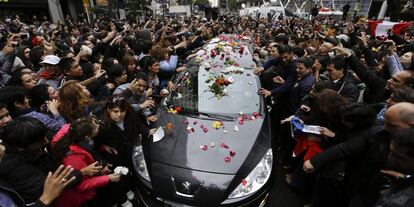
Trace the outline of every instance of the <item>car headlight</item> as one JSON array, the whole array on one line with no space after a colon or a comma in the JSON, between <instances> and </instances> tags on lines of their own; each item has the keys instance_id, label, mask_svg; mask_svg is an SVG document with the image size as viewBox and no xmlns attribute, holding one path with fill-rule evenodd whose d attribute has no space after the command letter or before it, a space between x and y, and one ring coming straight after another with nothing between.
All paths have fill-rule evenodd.
<instances>
[{"instance_id":1,"label":"car headlight","mask_svg":"<svg viewBox=\"0 0 414 207\"><path fill-rule=\"evenodd\" d=\"M134 167L136 172L143 178L149 182L151 182L147 168L144 156L144 154L142 146L135 146L133 152L133 156L132 158Z\"/></svg>"},{"instance_id":2,"label":"car headlight","mask_svg":"<svg viewBox=\"0 0 414 207\"><path fill-rule=\"evenodd\" d=\"M247 177L243 179L239 186L230 194L228 198L231 199L243 197L248 196L254 193L260 189L266 183L269 178L271 174L273 159L272 149L269 149L258 164L257 165Z\"/></svg>"}]
</instances>

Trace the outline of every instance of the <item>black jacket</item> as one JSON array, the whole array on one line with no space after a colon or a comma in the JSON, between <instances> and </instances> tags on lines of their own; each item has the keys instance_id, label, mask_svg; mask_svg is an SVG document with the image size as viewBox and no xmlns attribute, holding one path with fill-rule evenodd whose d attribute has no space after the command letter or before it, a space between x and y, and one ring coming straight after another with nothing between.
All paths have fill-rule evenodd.
<instances>
[{"instance_id":1,"label":"black jacket","mask_svg":"<svg viewBox=\"0 0 414 207\"><path fill-rule=\"evenodd\" d=\"M372 72L367 68L363 65L360 62L355 56L352 56L348 58L347 57L346 61L348 65L356 74L366 86L367 87L365 91L364 92L364 102L367 103L374 103L383 102L385 101L388 94L388 93L385 88L387 81Z\"/></svg>"},{"instance_id":2,"label":"black jacket","mask_svg":"<svg viewBox=\"0 0 414 207\"><path fill-rule=\"evenodd\" d=\"M0 193L3 194L8 197L13 201L15 205L19 207L26 206L26 205L22 197L15 191L5 182L2 180L0 180ZM28 204L28 206L35 207L48 207L40 201L38 200L31 204Z\"/></svg>"},{"instance_id":3,"label":"black jacket","mask_svg":"<svg viewBox=\"0 0 414 207\"><path fill-rule=\"evenodd\" d=\"M149 132L148 128L142 123L142 117L137 113L129 115L137 117L137 119L133 119L137 123L133 124L128 123L126 116L124 125L125 129L123 130L119 127L114 122L102 124L96 141L96 147L102 147L103 144L116 149L119 155L115 155L104 152L100 149L104 159L112 164L120 166L125 166L130 167L132 164L132 151L134 146L141 142L140 134L144 140L147 137ZM133 127L133 129L130 128Z\"/></svg>"},{"instance_id":4,"label":"black jacket","mask_svg":"<svg viewBox=\"0 0 414 207\"><path fill-rule=\"evenodd\" d=\"M24 156L19 154L13 153L7 151L5 155L0 163L0 177L4 182L0 184L3 184L4 190L7 189L13 191L20 196L18 197L23 199L25 204L39 203L38 199L39 199L43 192L43 188L46 177L49 172L54 172L57 168L56 164L49 155L45 153L38 158L34 160L29 159ZM82 178L80 171L75 171L71 174L76 177L75 181L71 183L69 187L77 184Z\"/></svg>"},{"instance_id":5,"label":"black jacket","mask_svg":"<svg viewBox=\"0 0 414 207\"><path fill-rule=\"evenodd\" d=\"M379 196L379 190L383 185L386 182L380 171L380 170L384 168L389 152L390 139L388 133L384 129L373 128L360 134L349 138L346 142L338 144L311 158L310 161L315 168L319 168L323 166L337 161L344 160L348 161L346 173L347 179L348 180L347 189L351 197L357 194L364 194L364 197L368 199L372 202L375 202Z\"/></svg>"},{"instance_id":6,"label":"black jacket","mask_svg":"<svg viewBox=\"0 0 414 207\"><path fill-rule=\"evenodd\" d=\"M46 166L37 162L28 161L21 156L9 153L5 155L5 156L0 164L0 177L7 182L11 189L15 190L23 199L27 203L31 203L36 201L41 195L43 191L43 187L46 176L48 171L53 169L49 166ZM37 166L42 165L43 169Z\"/></svg>"},{"instance_id":7,"label":"black jacket","mask_svg":"<svg viewBox=\"0 0 414 207\"><path fill-rule=\"evenodd\" d=\"M397 181L393 183L389 189L385 191L376 204L376 207L410 207L414 206L414 178L398 180Z\"/></svg>"},{"instance_id":8,"label":"black jacket","mask_svg":"<svg viewBox=\"0 0 414 207\"><path fill-rule=\"evenodd\" d=\"M297 110L299 108L300 104L305 97L307 95L308 95L312 87L315 82L315 79L312 73L310 73L304 77L300 80L295 83L290 93L289 94L289 100L287 113L290 115L294 114Z\"/></svg>"},{"instance_id":9,"label":"black jacket","mask_svg":"<svg viewBox=\"0 0 414 207\"><path fill-rule=\"evenodd\" d=\"M350 73L346 73L340 80L335 83L336 82L331 81L333 89L346 98L351 102L357 102L359 95L359 91L355 83L355 80Z\"/></svg>"}]
</instances>

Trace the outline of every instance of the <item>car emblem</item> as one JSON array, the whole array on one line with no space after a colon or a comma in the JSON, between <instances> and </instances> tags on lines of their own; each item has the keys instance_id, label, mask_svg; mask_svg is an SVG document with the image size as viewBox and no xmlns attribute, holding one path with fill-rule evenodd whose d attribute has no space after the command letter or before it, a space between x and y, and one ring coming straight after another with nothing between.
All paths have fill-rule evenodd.
<instances>
[{"instance_id":1,"label":"car emblem","mask_svg":"<svg viewBox=\"0 0 414 207\"><path fill-rule=\"evenodd\" d=\"M187 192L188 193L190 193L190 189L191 185L190 183L186 181L187 182L182 183L182 185Z\"/></svg>"},{"instance_id":2,"label":"car emblem","mask_svg":"<svg viewBox=\"0 0 414 207\"><path fill-rule=\"evenodd\" d=\"M204 184L204 182L199 183L199 182L196 181L192 183L188 182L189 181L179 182L179 181L176 183L174 178L172 176L171 179L172 182L177 195L188 198L194 198L194 195L198 193L200 191Z\"/></svg>"}]
</instances>

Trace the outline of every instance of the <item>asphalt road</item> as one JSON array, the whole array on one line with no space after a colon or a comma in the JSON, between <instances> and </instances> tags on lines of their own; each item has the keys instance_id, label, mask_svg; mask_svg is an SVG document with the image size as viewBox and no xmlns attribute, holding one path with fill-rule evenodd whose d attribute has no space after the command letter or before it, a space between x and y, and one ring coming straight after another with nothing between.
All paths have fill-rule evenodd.
<instances>
[{"instance_id":1,"label":"asphalt road","mask_svg":"<svg viewBox=\"0 0 414 207\"><path fill-rule=\"evenodd\" d=\"M284 171L281 165L276 165L276 173L273 186L272 187L270 191L268 207L302 207L306 204L303 198L300 193L296 192L293 188L288 186L285 182L285 178Z\"/></svg>"}]
</instances>

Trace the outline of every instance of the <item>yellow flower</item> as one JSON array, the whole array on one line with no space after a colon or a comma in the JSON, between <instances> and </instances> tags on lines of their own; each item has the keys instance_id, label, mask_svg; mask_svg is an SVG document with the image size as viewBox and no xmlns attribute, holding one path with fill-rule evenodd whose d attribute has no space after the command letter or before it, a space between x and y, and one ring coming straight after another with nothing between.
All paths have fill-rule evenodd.
<instances>
[{"instance_id":1,"label":"yellow flower","mask_svg":"<svg viewBox=\"0 0 414 207\"><path fill-rule=\"evenodd\" d=\"M220 129L222 126L220 122L218 121L214 121L212 124L214 129Z\"/></svg>"},{"instance_id":2,"label":"yellow flower","mask_svg":"<svg viewBox=\"0 0 414 207\"><path fill-rule=\"evenodd\" d=\"M177 112L174 108L170 108L166 111L169 113L177 114Z\"/></svg>"}]
</instances>

